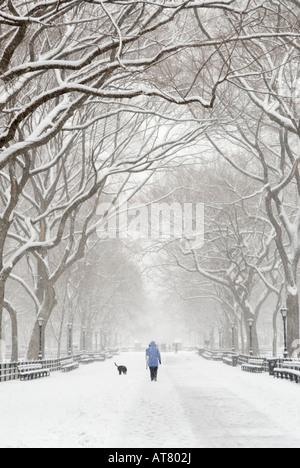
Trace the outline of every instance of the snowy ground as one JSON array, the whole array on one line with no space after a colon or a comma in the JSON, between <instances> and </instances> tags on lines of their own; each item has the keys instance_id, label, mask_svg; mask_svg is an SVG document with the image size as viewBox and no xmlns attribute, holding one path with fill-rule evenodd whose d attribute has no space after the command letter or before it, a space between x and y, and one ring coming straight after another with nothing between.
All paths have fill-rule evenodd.
<instances>
[{"instance_id":1,"label":"snowy ground","mask_svg":"<svg viewBox=\"0 0 300 468\"><path fill-rule=\"evenodd\" d=\"M300 386L288 381L278 381L267 375L248 374L222 364L206 361L192 353L170 354L163 355L163 365L160 369L158 383L150 382L145 366L143 354L128 353L118 357L118 363L128 365L129 375L120 377L112 361L83 366L77 371L67 374L53 373L50 378L27 382L14 381L0 384L0 412L1 416L0 447L29 448L63 447L148 448L158 448L223 447L228 448L269 447L300 447Z\"/></svg>"}]
</instances>

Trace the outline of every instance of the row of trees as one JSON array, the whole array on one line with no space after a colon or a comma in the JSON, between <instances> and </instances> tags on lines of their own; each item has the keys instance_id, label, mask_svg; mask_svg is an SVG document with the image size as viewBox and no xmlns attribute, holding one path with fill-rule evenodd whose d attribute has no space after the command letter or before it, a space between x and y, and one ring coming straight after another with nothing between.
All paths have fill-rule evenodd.
<instances>
[{"instance_id":1,"label":"row of trees","mask_svg":"<svg viewBox=\"0 0 300 468\"><path fill-rule=\"evenodd\" d=\"M299 157L298 150L299 114L297 93L299 33L298 2L275 0L267 2L235 0L211 2L183 1L46 0L40 1L1 0L0 23L0 191L1 203L0 226L0 339L3 338L3 316L5 308L11 317L14 356L17 352L18 304L14 295L14 283L31 299L36 317L44 317L45 329L58 303L58 290L72 270L95 246L96 233L115 209L119 199L132 200L159 169L192 163L203 138L219 157L224 158L253 184L253 194L261 193L268 221L257 219L257 234L247 244L258 252L255 261L239 270L239 261L246 262L240 244L246 243L240 236L237 248L224 226L219 233L220 243L233 243L232 250L224 265L212 268L201 261L202 252L179 250L178 263L216 283L234 296L236 307L241 307L246 318L256 310L249 306L250 285L255 285L257 278L274 291L278 289L277 270L283 274L290 314L289 347L299 332L299 303L296 274L299 261L299 214L297 203L292 203L292 190L299 196ZM28 358L36 358L38 351L38 325L34 319L28 350ZM272 263L275 242L280 261ZM106 202L107 209L100 216L98 206ZM252 218L256 208L248 203ZM215 246L210 261L218 257ZM254 199L249 192L245 199ZM236 204L231 200L233 211Z\"/></svg>"},{"instance_id":2,"label":"row of trees","mask_svg":"<svg viewBox=\"0 0 300 468\"><path fill-rule=\"evenodd\" d=\"M234 84L234 91L229 102L225 96L221 109L233 118L231 125L226 127L222 125L207 137L209 141L218 154L251 184L252 192L248 196L253 197L255 211L251 210L248 218L253 220L257 240L254 244L243 269L249 269L248 278L258 278L266 294L274 293L279 296L278 304L286 298L286 303L289 310L288 329L288 346L290 353L298 347L299 331L299 294L298 277L300 253L299 233L300 225L300 212L299 207L300 183L299 120L300 111L299 90L299 63L298 59L299 41L282 37L276 43L271 40L256 42L251 48L244 44L240 51L252 64L243 68L238 74L236 70L231 70L228 84ZM271 2L272 16L261 23L271 30L282 31L289 26L291 33L299 31L299 2L294 2L290 9L290 2ZM254 308L244 307L246 319L252 313L256 321L257 313L261 308L261 299L258 299ZM251 242L244 240L242 233L239 244L239 254L244 256L244 251L251 248ZM248 26L241 29L242 34L249 30ZM242 290L238 296L242 298L246 295ZM247 286L243 280L242 285ZM281 295L283 289L285 294Z\"/></svg>"},{"instance_id":3,"label":"row of trees","mask_svg":"<svg viewBox=\"0 0 300 468\"><path fill-rule=\"evenodd\" d=\"M193 177L179 176L179 186L193 187L195 203L199 199L206 203L206 247L201 250L184 247L179 243L167 247L168 257L166 264L176 266L191 274L188 290L184 290L186 281L180 275L177 287L181 295L188 297L215 296L215 300L220 302L225 313L225 329L229 328L233 319L240 324L241 335L249 335L248 318L254 318L254 348L258 351L256 327L260 312L272 297L275 312L273 317L274 331L273 349L276 353L276 319L280 307L285 301L289 310L288 329L288 346L290 353L298 347L299 331L299 298L298 279L300 251L299 236L300 223L299 120L300 111L299 88L299 40L292 35L299 31L298 15L299 11L299 2L293 2L293 8L289 8L290 2L269 2L269 16L263 8L257 7L248 23L231 21L232 29L240 38L229 58L219 46L214 48L216 61L226 67L226 80L218 89L216 105L209 115L215 117L216 123L205 132L206 142L206 158L202 157L201 170L194 169ZM212 39L216 25L212 22L208 27L196 13L199 27L208 40ZM243 38L249 37L250 33L259 35L259 31L269 31L269 37L255 40L249 45ZM203 169L208 161L212 161L217 156L218 162ZM282 33L288 29L292 32L290 39ZM185 190L181 190L180 199L186 198ZM195 275L199 275L200 281L195 281Z\"/></svg>"},{"instance_id":4,"label":"row of trees","mask_svg":"<svg viewBox=\"0 0 300 468\"><path fill-rule=\"evenodd\" d=\"M187 130L176 111L173 118L164 117L163 103L186 104L179 96L170 95L151 84L152 67L176 54L178 47L171 46L169 25L182 21L183 6L175 9L149 3L69 1L22 2L2 1L0 19L1 61L1 122L0 149L1 193L0 244L0 340L2 336L3 309L11 315L14 357L17 352L17 311L9 283L13 281L21 285L33 302L36 315L44 319L44 332L57 303L57 286L68 271L86 255L101 219L97 214L99 202L108 201L113 208L121 193L130 199L151 176L157 165L186 144L200 131L196 126ZM28 358L36 358L38 353L38 324L34 321L28 351ZM175 123L166 142L159 137L158 122ZM178 44L185 45L189 40L179 35ZM200 97L190 99L206 105ZM176 133L176 127L180 127L180 140ZM135 173L146 173L138 179Z\"/></svg>"}]
</instances>

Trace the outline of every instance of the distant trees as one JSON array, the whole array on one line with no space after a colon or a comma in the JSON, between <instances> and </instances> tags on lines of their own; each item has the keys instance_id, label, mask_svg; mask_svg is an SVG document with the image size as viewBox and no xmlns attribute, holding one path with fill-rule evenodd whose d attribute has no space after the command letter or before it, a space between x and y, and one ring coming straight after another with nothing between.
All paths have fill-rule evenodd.
<instances>
[{"instance_id":1,"label":"distant trees","mask_svg":"<svg viewBox=\"0 0 300 468\"><path fill-rule=\"evenodd\" d=\"M201 248L189 241L188 232L185 240L174 237L158 249L158 271L165 276L164 283L168 289L173 289L183 299L210 301L217 304L216 309L225 312L220 314L218 324L214 307L209 307L206 313L211 316L211 323L223 328L225 335L233 320L237 325L242 337L246 337L248 342L245 349L249 349L249 328L247 320L253 317L253 342L255 353L260 352L256 326L260 313L270 296L275 294L275 298L279 295L283 279L280 270L280 261L274 240L275 232L264 210L262 195L253 183L249 183L244 175L237 178L227 166L225 162L216 163L208 162L204 165L204 158L200 167L194 166L184 169L178 170L160 190L160 196L174 186L179 188L166 198L170 204L180 200L181 204L189 202L195 204L201 200L205 206L205 245ZM158 197L157 189L152 196ZM244 347L244 339L240 341Z\"/></svg>"},{"instance_id":2,"label":"distant trees","mask_svg":"<svg viewBox=\"0 0 300 468\"><path fill-rule=\"evenodd\" d=\"M86 349L94 349L97 334L98 348L109 345L113 346L128 343L127 339L131 334L132 328L138 329L140 320L147 302L143 283L140 278L141 273L135 261L130 258L130 252L121 241L113 240L101 241L94 238L93 246L88 250L85 260L80 262L66 274L58 284L65 286L63 291L57 288L57 294L59 305L53 317L53 325L56 329L56 335L60 350L64 348L67 334L66 330L68 323L72 323L74 334L81 337L79 345L83 348L83 329L86 335Z\"/></svg>"}]
</instances>

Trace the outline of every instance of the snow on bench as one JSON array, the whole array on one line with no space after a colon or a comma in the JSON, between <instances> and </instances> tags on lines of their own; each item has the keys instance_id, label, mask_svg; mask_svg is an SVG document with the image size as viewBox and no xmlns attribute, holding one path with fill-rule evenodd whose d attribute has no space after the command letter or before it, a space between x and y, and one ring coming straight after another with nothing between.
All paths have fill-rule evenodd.
<instances>
[{"instance_id":1,"label":"snow on bench","mask_svg":"<svg viewBox=\"0 0 300 468\"><path fill-rule=\"evenodd\" d=\"M214 361L218 361L222 362L223 360L223 353L216 353L218 354L214 354L212 357L213 362Z\"/></svg>"},{"instance_id":2,"label":"snow on bench","mask_svg":"<svg viewBox=\"0 0 300 468\"><path fill-rule=\"evenodd\" d=\"M223 357L223 363L224 363L231 366L233 365L233 362L232 357Z\"/></svg>"},{"instance_id":3,"label":"snow on bench","mask_svg":"<svg viewBox=\"0 0 300 468\"><path fill-rule=\"evenodd\" d=\"M223 357L223 363L229 366L236 367L237 367L238 363L238 355L230 353L226 353L228 354Z\"/></svg>"},{"instance_id":4,"label":"snow on bench","mask_svg":"<svg viewBox=\"0 0 300 468\"><path fill-rule=\"evenodd\" d=\"M3 362L2 365L0 362L0 382L3 382L18 379L19 377L17 365L17 363L10 363L12 362L7 363Z\"/></svg>"},{"instance_id":5,"label":"snow on bench","mask_svg":"<svg viewBox=\"0 0 300 468\"><path fill-rule=\"evenodd\" d=\"M22 365L18 366L18 371L20 380L22 381L27 380L31 380L39 378L46 377L50 376L50 370L48 369L44 369L42 365L43 364L30 364L26 365Z\"/></svg>"},{"instance_id":6,"label":"snow on bench","mask_svg":"<svg viewBox=\"0 0 300 468\"><path fill-rule=\"evenodd\" d=\"M73 358L62 363L61 366L62 372L67 373L65 372L70 372L79 368L79 364L78 362L74 362L73 360Z\"/></svg>"},{"instance_id":7,"label":"snow on bench","mask_svg":"<svg viewBox=\"0 0 300 468\"><path fill-rule=\"evenodd\" d=\"M94 363L95 359L94 360L94 356L87 355L83 355L82 357L81 355L81 360L79 361L83 364L87 364Z\"/></svg>"},{"instance_id":8,"label":"snow on bench","mask_svg":"<svg viewBox=\"0 0 300 468\"><path fill-rule=\"evenodd\" d=\"M94 361L99 362L103 362L107 359L106 358L105 354L95 354L94 357Z\"/></svg>"},{"instance_id":9,"label":"snow on bench","mask_svg":"<svg viewBox=\"0 0 300 468\"><path fill-rule=\"evenodd\" d=\"M113 358L113 354L112 353L108 351L109 352L104 352L105 358L108 359L112 359Z\"/></svg>"},{"instance_id":10,"label":"snow on bench","mask_svg":"<svg viewBox=\"0 0 300 468\"><path fill-rule=\"evenodd\" d=\"M202 355L203 358L207 360L211 360L213 355L213 353L208 351L204 351L206 352Z\"/></svg>"},{"instance_id":11,"label":"snow on bench","mask_svg":"<svg viewBox=\"0 0 300 468\"><path fill-rule=\"evenodd\" d=\"M278 378L285 379L283 378L289 379L298 383L300 382L300 362L296 362L290 361L292 362L285 362L280 365L283 367L278 367L274 369L274 376Z\"/></svg>"},{"instance_id":12,"label":"snow on bench","mask_svg":"<svg viewBox=\"0 0 300 468\"><path fill-rule=\"evenodd\" d=\"M222 361L223 359L223 352L217 351L210 351L206 350L202 355L203 358L209 360L218 361Z\"/></svg>"},{"instance_id":13,"label":"snow on bench","mask_svg":"<svg viewBox=\"0 0 300 468\"><path fill-rule=\"evenodd\" d=\"M254 373L260 373L264 372L264 359L249 359L248 363L242 365L242 371Z\"/></svg>"}]
</instances>

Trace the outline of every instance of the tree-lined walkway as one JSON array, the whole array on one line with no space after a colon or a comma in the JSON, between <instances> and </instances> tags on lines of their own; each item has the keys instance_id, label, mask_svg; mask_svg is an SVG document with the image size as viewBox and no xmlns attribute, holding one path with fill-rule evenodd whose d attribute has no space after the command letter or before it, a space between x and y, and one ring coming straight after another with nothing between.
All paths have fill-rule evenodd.
<instances>
[{"instance_id":1,"label":"tree-lined walkway","mask_svg":"<svg viewBox=\"0 0 300 468\"><path fill-rule=\"evenodd\" d=\"M300 398L298 386L287 381L278 381L267 375L243 374L239 369L229 368L221 363L208 362L191 353L183 353L178 355L168 354L163 355L163 365L160 369L158 383L151 382L145 367L144 356L140 353L128 353L119 357L118 363L126 364L129 371L126 377L119 376L112 362L88 365L69 375L54 373L50 379L22 383L17 381L0 384L1 447L174 447L182 448L197 447L300 447L300 414L296 409Z\"/></svg>"}]
</instances>

